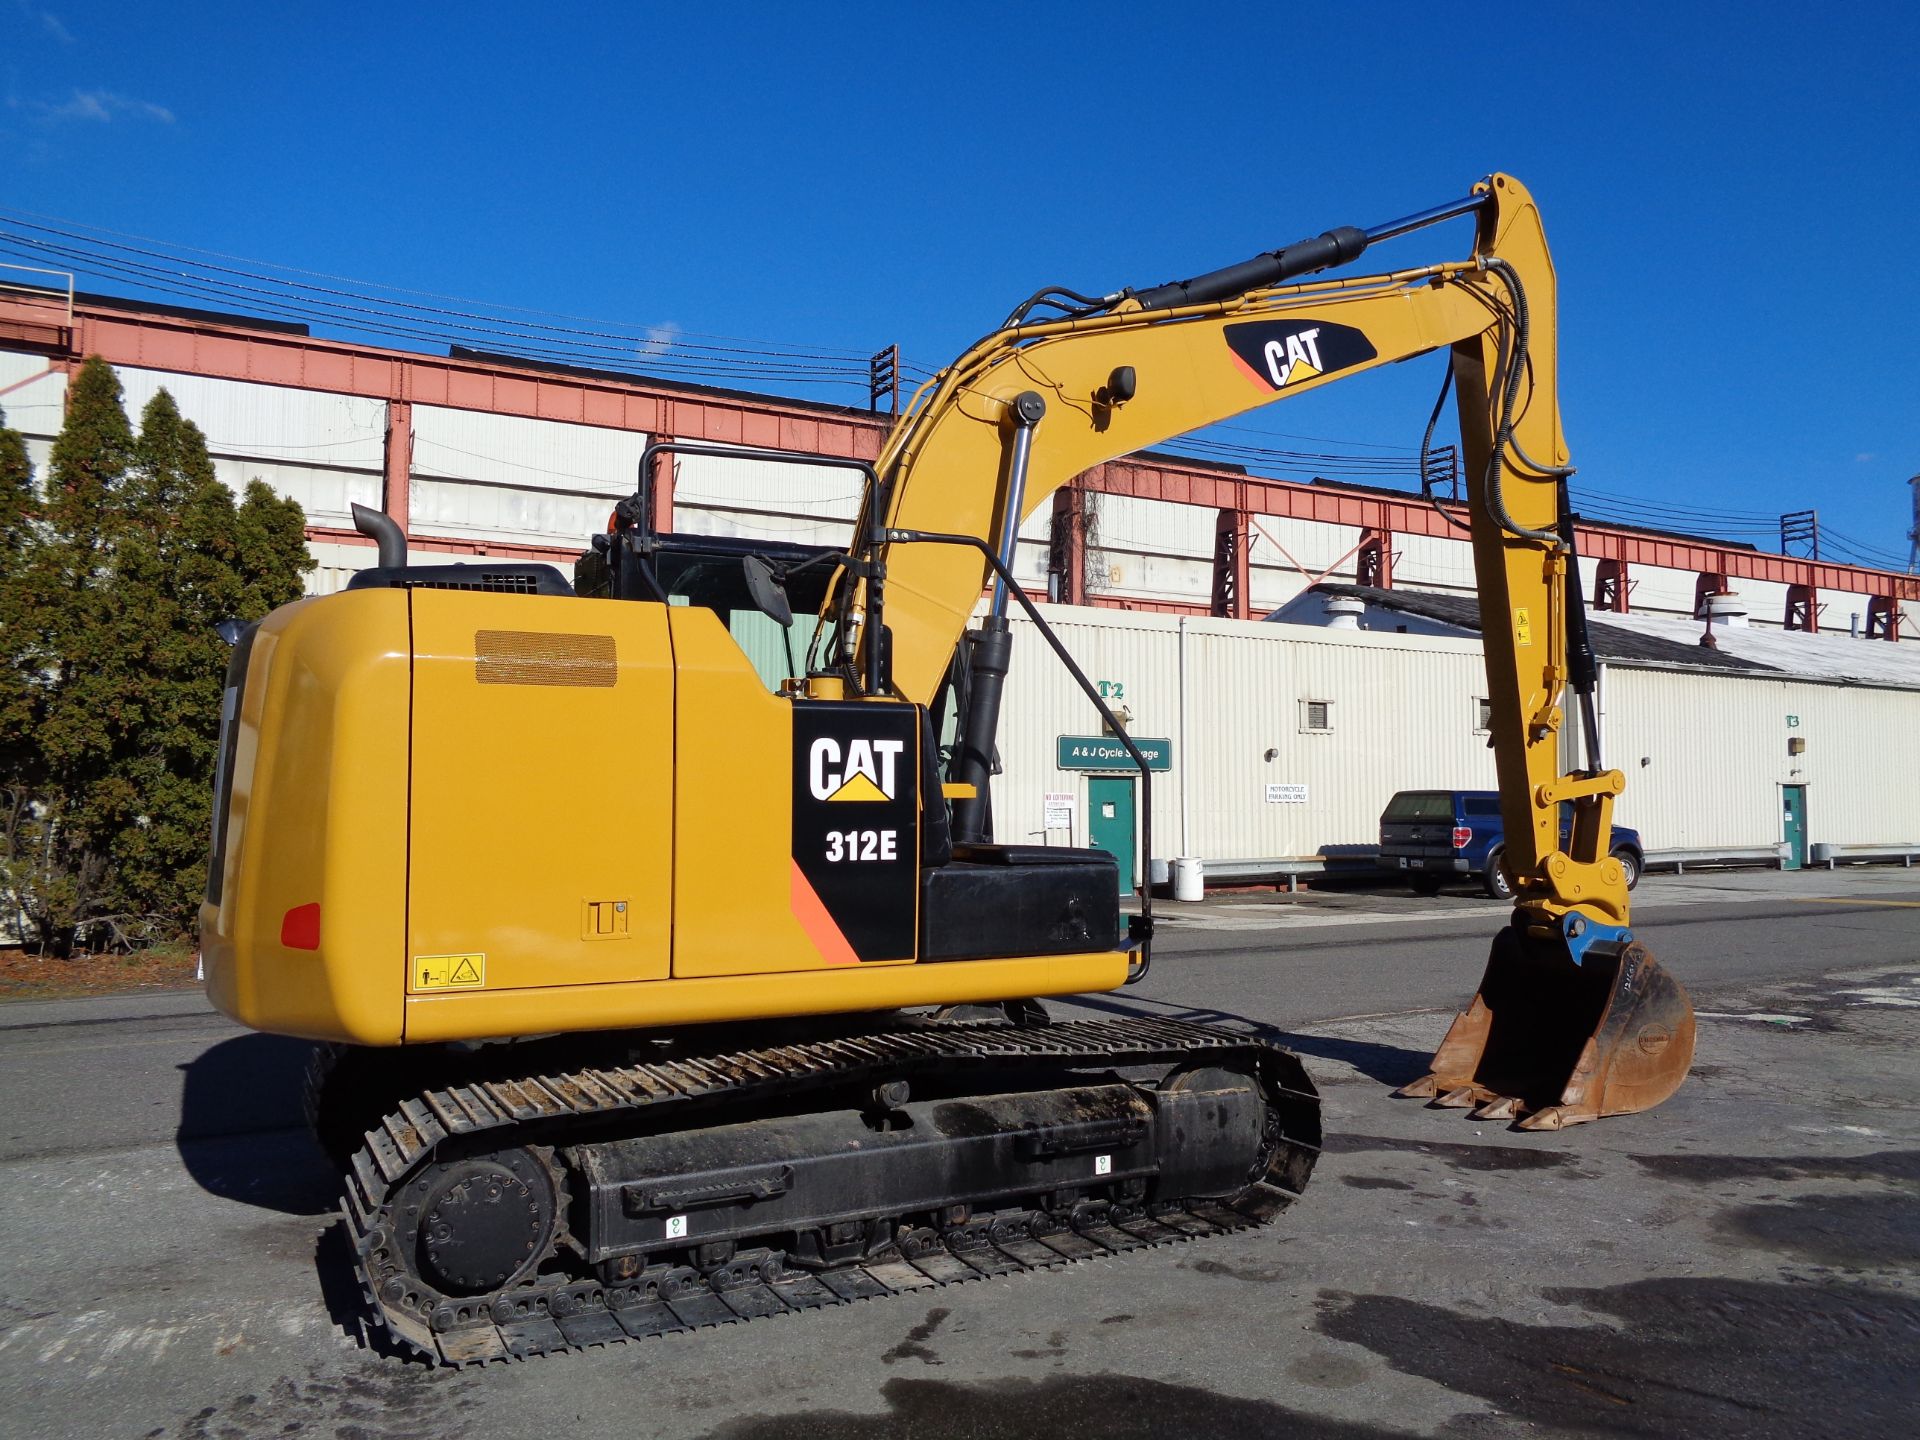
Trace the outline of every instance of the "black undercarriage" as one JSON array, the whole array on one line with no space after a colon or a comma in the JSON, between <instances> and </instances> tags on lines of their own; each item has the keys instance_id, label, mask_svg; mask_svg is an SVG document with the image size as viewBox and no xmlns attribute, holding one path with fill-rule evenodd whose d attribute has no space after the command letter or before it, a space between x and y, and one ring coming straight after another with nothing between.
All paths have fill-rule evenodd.
<instances>
[{"instance_id":1,"label":"black undercarriage","mask_svg":"<svg viewBox=\"0 0 1920 1440\"><path fill-rule=\"evenodd\" d=\"M422 1056L349 1051L317 1096L338 1140L351 1112L409 1069L441 1075L367 1127L349 1163L346 1215L365 1289L386 1329L406 1348L446 1364L480 1363L1033 1268L1263 1223L1296 1197L1309 1176L1320 1145L1318 1098L1295 1056L1266 1042L1182 1023L1134 1020L1022 1025L867 1019L827 1037L770 1045L763 1025L755 1049L681 1048L629 1040L626 1062L517 1079L498 1074L503 1056Z\"/></svg>"}]
</instances>

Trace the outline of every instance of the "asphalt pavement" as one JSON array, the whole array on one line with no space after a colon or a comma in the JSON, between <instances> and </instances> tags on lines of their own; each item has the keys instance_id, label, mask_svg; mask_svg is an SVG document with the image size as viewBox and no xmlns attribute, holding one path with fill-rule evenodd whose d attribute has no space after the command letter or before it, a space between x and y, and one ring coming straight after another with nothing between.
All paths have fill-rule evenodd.
<instances>
[{"instance_id":1,"label":"asphalt pavement","mask_svg":"<svg viewBox=\"0 0 1920 1440\"><path fill-rule=\"evenodd\" d=\"M761 1437L1290 1435L1303 1437L1612 1435L1911 1436L1920 1399L1920 876L1895 870L1647 878L1636 897L1636 928L1694 994L1702 1038L1690 1083L1658 1110L1556 1134L1522 1134L1388 1096L1421 1065L1475 980L1502 908L1463 891L1430 899L1383 891L1233 897L1168 908L1154 971L1142 987L1077 1004L1190 1017L1281 1034L1303 1054L1325 1096L1329 1148L1304 1199L1267 1229L1075 1266L478 1371L438 1372L363 1347L326 1165L298 1125L302 1042L242 1033L190 992L0 1007L0 1383L9 1397L0 1434L174 1437L494 1435Z\"/></svg>"}]
</instances>

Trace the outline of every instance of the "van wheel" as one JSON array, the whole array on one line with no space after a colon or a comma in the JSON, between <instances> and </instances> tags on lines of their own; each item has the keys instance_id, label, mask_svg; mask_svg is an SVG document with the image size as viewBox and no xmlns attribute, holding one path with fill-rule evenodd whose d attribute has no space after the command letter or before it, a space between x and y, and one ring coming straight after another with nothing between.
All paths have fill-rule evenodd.
<instances>
[{"instance_id":1,"label":"van wheel","mask_svg":"<svg viewBox=\"0 0 1920 1440\"><path fill-rule=\"evenodd\" d=\"M1442 877L1436 875L1420 874L1409 877L1408 883L1411 890L1416 894L1424 896L1431 896L1438 893L1442 885Z\"/></svg>"},{"instance_id":2,"label":"van wheel","mask_svg":"<svg viewBox=\"0 0 1920 1440\"><path fill-rule=\"evenodd\" d=\"M1483 876L1483 884L1488 894L1496 900L1510 901L1514 894L1514 887L1505 867L1503 850L1495 850L1489 856Z\"/></svg>"},{"instance_id":3,"label":"van wheel","mask_svg":"<svg viewBox=\"0 0 1920 1440\"><path fill-rule=\"evenodd\" d=\"M1631 850L1623 847L1612 852L1612 857L1620 863L1624 871L1626 888L1631 892L1636 886L1641 873L1641 863L1638 856Z\"/></svg>"}]
</instances>

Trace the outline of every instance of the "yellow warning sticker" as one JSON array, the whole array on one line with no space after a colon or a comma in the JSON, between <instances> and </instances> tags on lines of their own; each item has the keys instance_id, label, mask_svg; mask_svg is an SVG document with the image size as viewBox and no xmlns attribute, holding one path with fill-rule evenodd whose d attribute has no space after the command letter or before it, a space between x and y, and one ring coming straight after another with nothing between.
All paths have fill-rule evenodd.
<instances>
[{"instance_id":1,"label":"yellow warning sticker","mask_svg":"<svg viewBox=\"0 0 1920 1440\"><path fill-rule=\"evenodd\" d=\"M1516 647L1529 647L1531 643L1531 625L1529 608L1519 607L1514 610Z\"/></svg>"},{"instance_id":2,"label":"yellow warning sticker","mask_svg":"<svg viewBox=\"0 0 1920 1440\"><path fill-rule=\"evenodd\" d=\"M415 991L480 988L485 986L486 956L482 953L413 957L409 978L409 989Z\"/></svg>"}]
</instances>

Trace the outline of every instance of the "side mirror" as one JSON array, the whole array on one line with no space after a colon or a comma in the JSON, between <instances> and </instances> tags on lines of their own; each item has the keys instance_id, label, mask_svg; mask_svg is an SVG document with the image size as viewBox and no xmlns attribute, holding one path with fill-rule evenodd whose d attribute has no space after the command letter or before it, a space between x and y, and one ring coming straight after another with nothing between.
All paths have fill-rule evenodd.
<instances>
[{"instance_id":1,"label":"side mirror","mask_svg":"<svg viewBox=\"0 0 1920 1440\"><path fill-rule=\"evenodd\" d=\"M742 564L747 589L755 607L783 628L791 625L793 618L789 599L780 580L775 577L772 566L762 556L750 555L744 558Z\"/></svg>"},{"instance_id":2,"label":"side mirror","mask_svg":"<svg viewBox=\"0 0 1920 1440\"><path fill-rule=\"evenodd\" d=\"M218 622L214 627L216 634L230 648L235 646L247 628L247 622L236 618L230 618Z\"/></svg>"}]
</instances>

